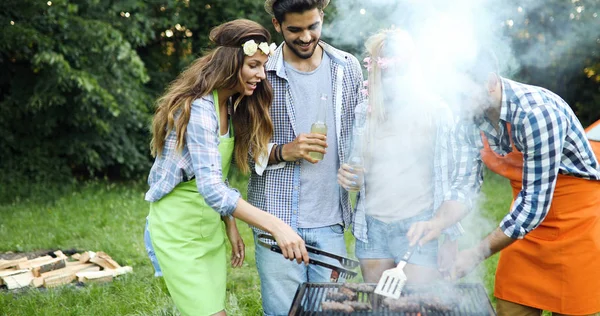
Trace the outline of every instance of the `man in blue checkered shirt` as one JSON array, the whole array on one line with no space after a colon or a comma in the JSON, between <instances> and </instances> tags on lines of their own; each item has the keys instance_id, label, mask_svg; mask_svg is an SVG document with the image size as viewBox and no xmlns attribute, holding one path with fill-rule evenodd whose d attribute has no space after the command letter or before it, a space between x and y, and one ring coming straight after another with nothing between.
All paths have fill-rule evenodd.
<instances>
[{"instance_id":1,"label":"man in blue checkered shirt","mask_svg":"<svg viewBox=\"0 0 600 316\"><path fill-rule=\"evenodd\" d=\"M509 211L497 228L476 246L460 252L451 273L454 278L463 277L482 261L502 250L496 273L495 292L498 315L540 315L542 309L566 315L600 315L600 267L600 166L591 146L580 123L568 104L557 95L545 89L508 80L497 75L497 62L492 52L482 52L468 74L475 84L469 88L470 99L477 108L471 110L475 118L461 123L458 134L461 139L471 144L471 148L457 154L470 156L468 163L462 165L465 185L481 184L483 165L492 171L510 180L514 199Z\"/></svg>"},{"instance_id":2,"label":"man in blue checkered shirt","mask_svg":"<svg viewBox=\"0 0 600 316\"><path fill-rule=\"evenodd\" d=\"M337 171L341 163L345 161L353 123L355 106L362 101L361 89L363 80L360 64L356 58L327 44L320 40L324 9L330 1L318 0L266 0L265 10L272 15L275 28L284 38L284 43L279 46L266 65L267 77L273 86L274 96L271 112L274 128L274 134L269 148L271 155L253 164L248 189L248 202L280 218L296 230L308 245L341 255L346 255L344 231L351 222L351 208L347 192L337 185ZM304 282L329 282L332 271L315 265L304 266L288 261L281 255L270 251L256 243L256 234L260 231L255 228L256 261L261 283L264 315L287 315L298 286ZM326 114L327 134L310 133L311 125L316 120L321 94L327 95ZM309 152L325 153L323 159L318 161L310 157ZM334 264L340 263L315 255L310 257Z\"/></svg>"}]
</instances>

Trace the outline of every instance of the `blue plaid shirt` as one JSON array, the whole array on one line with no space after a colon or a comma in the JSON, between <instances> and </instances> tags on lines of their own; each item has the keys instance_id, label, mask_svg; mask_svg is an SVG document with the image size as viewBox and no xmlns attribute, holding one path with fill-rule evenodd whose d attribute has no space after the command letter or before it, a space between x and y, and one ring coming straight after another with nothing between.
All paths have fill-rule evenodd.
<instances>
[{"instance_id":1,"label":"blue plaid shirt","mask_svg":"<svg viewBox=\"0 0 600 316\"><path fill-rule=\"evenodd\" d=\"M257 162L251 161L252 174L250 176L248 187L248 201L255 206L276 216L296 230L298 226L298 210L300 187L300 162L286 162L269 166L265 169L267 157L263 157L264 161ZM362 87L363 79L359 61L350 54L336 49L324 42L320 42L321 47L331 60L333 101L336 121L335 128L338 144L338 155L339 161L343 162L347 153L354 119L354 108L363 98L360 92ZM283 43L277 49L266 65L267 77L273 86L274 96L271 111L271 116L274 126L274 134L271 141L277 144L284 144L292 142L300 132L296 130L295 121L295 108L283 61ZM347 228L352 218L348 192L340 188L340 200L344 224ZM329 181L337 181L334 177ZM253 228L257 233L260 230Z\"/></svg>"},{"instance_id":2,"label":"blue plaid shirt","mask_svg":"<svg viewBox=\"0 0 600 316\"><path fill-rule=\"evenodd\" d=\"M219 124L212 94L193 101L191 108L191 113L185 136L185 143L181 152L176 151L176 133L174 128L167 137L162 154L156 158L149 175L148 180L150 187L145 196L145 201L154 202L159 200L174 189L179 183L190 180L195 177L199 194L203 197L208 205L222 216L229 215L233 213L241 196L238 190L231 188L223 181L221 163L221 156L218 149L219 141Z\"/></svg>"},{"instance_id":3,"label":"blue plaid shirt","mask_svg":"<svg viewBox=\"0 0 600 316\"><path fill-rule=\"evenodd\" d=\"M461 123L459 136L471 144L471 149L460 154L471 158L461 167L468 176L463 178L464 184L470 186L480 186L482 181L482 164L480 151L483 147L480 131L485 133L492 149L502 155L509 153L512 149L506 125L510 122L512 133L512 141L517 149L524 154L522 189L516 198L508 215L504 217L499 226L507 236L516 239L521 239L529 232L537 227L545 218L550 207L558 174L563 174L591 180L600 180L600 169L599 164L585 135L583 128L567 103L554 93L542 88L519 83L502 78L502 102L498 134L488 119L482 119L477 125L467 122Z\"/></svg>"},{"instance_id":4,"label":"blue plaid shirt","mask_svg":"<svg viewBox=\"0 0 600 316\"><path fill-rule=\"evenodd\" d=\"M434 146L433 173L433 208L434 214L443 202L451 200L460 202L469 208L472 206L472 194L480 188L463 184L463 175L457 173L461 170L460 166L468 162L456 160L456 153L467 148L459 148L469 145L465 143L457 143L457 138L453 136L455 125L454 115L444 103L440 101L436 111L436 133ZM366 220L366 200L369 198L366 193L367 182L361 189L357 203L353 226L354 237L368 244L368 232ZM355 124L354 131L361 130L365 131L369 130L368 109L368 102L363 102L355 109ZM463 232L463 227L458 223L443 231L452 239L457 239ZM462 160L467 159L463 155Z\"/></svg>"}]
</instances>

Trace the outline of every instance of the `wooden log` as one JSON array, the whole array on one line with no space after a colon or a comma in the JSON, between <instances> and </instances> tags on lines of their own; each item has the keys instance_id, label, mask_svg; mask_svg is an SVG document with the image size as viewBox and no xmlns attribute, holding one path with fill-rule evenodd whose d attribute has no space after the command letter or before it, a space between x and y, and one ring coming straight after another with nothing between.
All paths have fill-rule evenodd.
<instances>
[{"instance_id":1,"label":"wooden log","mask_svg":"<svg viewBox=\"0 0 600 316\"><path fill-rule=\"evenodd\" d=\"M109 255L103 252L99 251L94 257L90 259L90 262L94 263L106 269L115 269L121 267L117 262L112 259Z\"/></svg>"},{"instance_id":2,"label":"wooden log","mask_svg":"<svg viewBox=\"0 0 600 316\"><path fill-rule=\"evenodd\" d=\"M49 288L58 286L70 283L77 279L75 273L65 273L67 274L63 274L45 278L43 283L45 288Z\"/></svg>"},{"instance_id":3,"label":"wooden log","mask_svg":"<svg viewBox=\"0 0 600 316\"><path fill-rule=\"evenodd\" d=\"M32 266L37 265L41 263L46 263L50 261L55 259L50 256L46 255L48 256L44 256L18 263L16 267L18 268L16 269L30 269Z\"/></svg>"},{"instance_id":4,"label":"wooden log","mask_svg":"<svg viewBox=\"0 0 600 316\"><path fill-rule=\"evenodd\" d=\"M30 285L34 278L33 274L31 271L27 271L22 273L6 276L1 278L3 282L7 287L9 290L21 288L25 287L30 286Z\"/></svg>"},{"instance_id":5,"label":"wooden log","mask_svg":"<svg viewBox=\"0 0 600 316\"><path fill-rule=\"evenodd\" d=\"M91 258L95 257L96 253L92 251L86 251L80 255L79 262L84 263L85 263L89 262Z\"/></svg>"},{"instance_id":6,"label":"wooden log","mask_svg":"<svg viewBox=\"0 0 600 316\"><path fill-rule=\"evenodd\" d=\"M79 260L81 256L81 254L77 253L74 254L70 257L75 260Z\"/></svg>"},{"instance_id":7,"label":"wooden log","mask_svg":"<svg viewBox=\"0 0 600 316\"><path fill-rule=\"evenodd\" d=\"M103 270L105 271L89 272L80 272L76 274L77 277L79 282L88 283L98 283L111 282L113 278L113 271L107 270Z\"/></svg>"},{"instance_id":8,"label":"wooden log","mask_svg":"<svg viewBox=\"0 0 600 316\"><path fill-rule=\"evenodd\" d=\"M42 262L31 266L32 272L35 277L39 277L42 273L51 271L59 269L66 267L66 259L64 258L56 258L47 262Z\"/></svg>"},{"instance_id":9,"label":"wooden log","mask_svg":"<svg viewBox=\"0 0 600 316\"><path fill-rule=\"evenodd\" d=\"M9 276L17 274L21 274L22 273L30 271L26 269L22 270L17 270L13 269L11 270L4 270L0 271L0 285L3 285L4 283L2 277Z\"/></svg>"},{"instance_id":10,"label":"wooden log","mask_svg":"<svg viewBox=\"0 0 600 316\"><path fill-rule=\"evenodd\" d=\"M0 262L0 270L2 270L15 267L20 263L28 261L26 257L22 257L17 259L11 260L2 260L2 262Z\"/></svg>"},{"instance_id":11,"label":"wooden log","mask_svg":"<svg viewBox=\"0 0 600 316\"><path fill-rule=\"evenodd\" d=\"M68 257L60 250L58 250L52 253L58 257L56 258L63 258L67 259Z\"/></svg>"},{"instance_id":12,"label":"wooden log","mask_svg":"<svg viewBox=\"0 0 600 316\"><path fill-rule=\"evenodd\" d=\"M58 275L64 274L68 272L70 272L74 274L78 272L85 271L99 271L100 267L90 263L85 264L81 264L77 262L79 264L73 265L69 265L69 264L64 268L56 270L43 273L42 272L40 277L45 278L52 277Z\"/></svg>"},{"instance_id":13,"label":"wooden log","mask_svg":"<svg viewBox=\"0 0 600 316\"><path fill-rule=\"evenodd\" d=\"M123 266L125 267L121 267L114 269L107 269L104 271L110 271L113 273L113 277L116 277L127 273L131 273L133 271L132 267L128 266Z\"/></svg>"}]
</instances>

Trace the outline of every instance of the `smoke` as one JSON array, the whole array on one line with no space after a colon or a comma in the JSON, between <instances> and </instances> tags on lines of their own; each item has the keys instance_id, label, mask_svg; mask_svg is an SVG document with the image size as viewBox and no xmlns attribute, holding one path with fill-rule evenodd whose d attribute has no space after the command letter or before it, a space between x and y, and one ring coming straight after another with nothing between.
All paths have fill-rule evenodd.
<instances>
[{"instance_id":1,"label":"smoke","mask_svg":"<svg viewBox=\"0 0 600 316\"><path fill-rule=\"evenodd\" d=\"M392 48L393 52L386 52L387 56L406 56L406 51L411 50L411 67L400 71L396 67L382 72L381 83L369 81L369 85L380 84L392 92L383 96L382 110L389 122L380 124L371 136L376 138L368 149L371 166L367 178L367 202L370 207L370 213L391 221L403 216L389 211L416 212L438 184L423 179L432 179L432 158L434 151L435 129L428 118L439 114L439 104L449 104L457 116L466 110L465 95L483 85L466 76L478 53L484 50L492 50L498 58L500 75L510 78L523 66L547 67L559 62L576 65L582 62L583 57L573 53L582 46L598 49L600 30L599 4L593 1L573 0L568 1L522 0L499 1L493 0L433 0L429 1L409 0L338 0L332 2L336 9L335 19L328 21L323 33L333 45L343 48L358 48L362 55L359 60L366 56L364 44L367 38L381 30L392 28L409 32L412 41L401 40ZM491 220L482 215L488 210L477 207L464 222L468 231L466 244L473 245L499 225L497 219ZM501 197L506 199L507 211L511 195Z\"/></svg>"}]
</instances>

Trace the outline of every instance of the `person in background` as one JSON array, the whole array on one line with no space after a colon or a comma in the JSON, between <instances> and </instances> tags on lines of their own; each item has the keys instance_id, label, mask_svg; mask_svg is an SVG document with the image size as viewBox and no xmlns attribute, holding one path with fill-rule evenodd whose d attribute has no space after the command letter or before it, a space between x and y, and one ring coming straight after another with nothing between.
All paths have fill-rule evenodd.
<instances>
[{"instance_id":1,"label":"person in background","mask_svg":"<svg viewBox=\"0 0 600 316\"><path fill-rule=\"evenodd\" d=\"M600 315L600 166L597 158L600 152L594 153L582 126L568 104L557 95L546 89L509 80L498 75L498 62L493 52L483 51L475 60L469 74L472 85L468 87L472 114L464 119L460 126L458 135L471 144L470 149L459 154L470 157L470 163L461 166L469 175L463 179L469 184L482 185L482 165L510 181L514 197L509 212L502 220L497 228L474 247L461 251L450 275L455 279L463 277L481 262L500 251L500 257L496 272L495 291L498 315L541 315L543 309L558 315Z\"/></svg>"},{"instance_id":2,"label":"person in background","mask_svg":"<svg viewBox=\"0 0 600 316\"><path fill-rule=\"evenodd\" d=\"M158 99L156 113L153 119L151 149L155 159L148 180L150 187L144 198L150 202L148 228L164 280L175 304L182 315L225 315L226 259L222 221L232 246L232 266L240 266L244 258L244 244L237 229L234 217L272 233L283 252L284 257L308 264L308 256L302 239L291 227L276 217L253 206L242 199L239 192L228 187L225 182L233 155L241 171L248 171L249 152L258 155L265 153L273 128L269 114L273 90L265 77L264 66L268 59L270 34L263 26L248 20L235 20L216 27L210 32L210 39L216 47L192 63L168 88L163 96Z\"/></svg>"},{"instance_id":3,"label":"person in background","mask_svg":"<svg viewBox=\"0 0 600 316\"><path fill-rule=\"evenodd\" d=\"M273 24L284 40L266 66L267 77L273 85L274 97L271 109L274 131L268 149L269 155L253 160L254 164L248 187L248 199L250 203L281 219L299 233L308 245L341 255L347 255L343 230L351 224L351 207L347 192L336 184L336 174L341 162L345 159L353 122L355 106L363 99L360 93L363 80L359 61L350 54L339 50L320 40L324 14L323 10L328 4L329 0L266 0L265 10L273 16ZM262 302L265 315L287 315L298 286L304 282L329 282L332 270L313 265L305 266L292 264L276 253L258 245L257 236L260 227L255 227L256 261L261 282ZM309 132L317 116L318 109L323 103L326 110L327 135ZM310 151L324 154L322 161L311 158ZM314 257L332 264L340 263L314 255ZM328 96L326 102L320 98L323 93Z\"/></svg>"},{"instance_id":4,"label":"person in background","mask_svg":"<svg viewBox=\"0 0 600 316\"><path fill-rule=\"evenodd\" d=\"M371 36L365 43L368 56L364 61L368 72L368 88L364 91L368 96L368 101L360 104L356 109L354 133L355 149L361 148L364 164L358 168L349 164L343 164L338 173L338 183L347 190L360 191L357 204L365 206L358 208L355 216L353 233L356 239L356 256L360 259L364 281L377 284L385 270L396 267L406 252L425 234L446 232L443 245L438 253L438 238L423 242L413 251L408 263L404 268L409 283L430 283L443 277L440 272L449 267L458 249L456 239L461 233L461 228L457 221L467 212L471 188L456 186L458 162L453 159L458 144L453 141L454 116L445 102L430 92L422 75L417 49L409 33L399 29L383 30ZM360 180L360 168L366 169L364 186Z\"/></svg>"}]
</instances>

